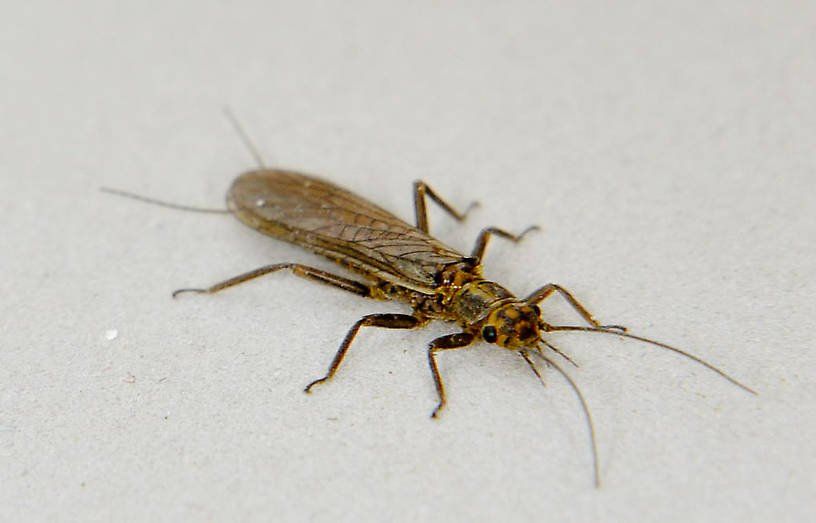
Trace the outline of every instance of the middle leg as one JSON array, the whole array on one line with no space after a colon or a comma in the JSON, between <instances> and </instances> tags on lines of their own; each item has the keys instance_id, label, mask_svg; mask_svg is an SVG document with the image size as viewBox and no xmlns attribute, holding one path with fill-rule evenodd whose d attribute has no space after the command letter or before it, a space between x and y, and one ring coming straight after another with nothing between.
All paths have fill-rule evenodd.
<instances>
[{"instance_id":1,"label":"middle leg","mask_svg":"<svg viewBox=\"0 0 816 523\"><path fill-rule=\"evenodd\" d=\"M364 326L369 326L393 329L412 329L424 325L429 321L405 314L382 313L384 314L373 314L365 316L356 322L349 330L339 348L325 376L311 382L305 387L304 392L309 393L313 386L331 379L335 374L356 334Z\"/></svg>"},{"instance_id":2,"label":"middle leg","mask_svg":"<svg viewBox=\"0 0 816 523\"><path fill-rule=\"evenodd\" d=\"M436 352L444 350L451 350L465 347L469 345L473 342L475 337L469 333L464 332L444 336L437 338L431 342L428 348L428 355L429 363L439 400L439 402L432 412L431 417L436 418L439 411L446 405L446 397L444 387L435 357Z\"/></svg>"},{"instance_id":3,"label":"middle leg","mask_svg":"<svg viewBox=\"0 0 816 523\"><path fill-rule=\"evenodd\" d=\"M531 232L540 230L540 227L536 225L532 225L524 230L520 234L516 235L495 227L489 227L484 229L480 232L475 245L470 256L476 259L480 264L485 251L490 237L493 234L516 243L520 242L524 236Z\"/></svg>"},{"instance_id":4,"label":"middle leg","mask_svg":"<svg viewBox=\"0 0 816 523\"><path fill-rule=\"evenodd\" d=\"M463 213L457 211L444 200L435 193L424 181L419 180L414 182L414 202L416 223L416 227L426 233L429 233L429 228L425 198L427 196L458 221L463 221L471 210L478 206L478 202L472 202Z\"/></svg>"}]
</instances>

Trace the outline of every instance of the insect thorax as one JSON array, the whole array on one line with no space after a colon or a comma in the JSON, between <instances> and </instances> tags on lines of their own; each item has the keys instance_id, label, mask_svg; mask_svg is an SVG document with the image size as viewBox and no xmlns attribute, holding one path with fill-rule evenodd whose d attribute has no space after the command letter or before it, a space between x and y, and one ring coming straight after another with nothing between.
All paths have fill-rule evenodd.
<instances>
[{"instance_id":1,"label":"insect thorax","mask_svg":"<svg viewBox=\"0 0 816 523\"><path fill-rule=\"evenodd\" d=\"M517 299L512 293L497 283L487 280L481 279L465 284L462 288L454 297L452 303L452 311L455 315L457 320L464 326L474 326L481 323L498 305Z\"/></svg>"}]
</instances>

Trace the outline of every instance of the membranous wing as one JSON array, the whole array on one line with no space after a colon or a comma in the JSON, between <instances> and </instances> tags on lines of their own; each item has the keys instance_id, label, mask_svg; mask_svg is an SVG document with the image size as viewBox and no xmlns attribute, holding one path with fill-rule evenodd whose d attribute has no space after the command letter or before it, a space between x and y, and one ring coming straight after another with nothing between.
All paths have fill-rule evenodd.
<instances>
[{"instance_id":1,"label":"membranous wing","mask_svg":"<svg viewBox=\"0 0 816 523\"><path fill-rule=\"evenodd\" d=\"M462 261L465 257L427 234L361 197L321 179L291 171L265 169L245 173L236 179L227 196L228 207L244 223L270 236L296 244L332 260L373 280L386 280L402 286L426 292L435 287L434 277L444 265Z\"/></svg>"}]
</instances>

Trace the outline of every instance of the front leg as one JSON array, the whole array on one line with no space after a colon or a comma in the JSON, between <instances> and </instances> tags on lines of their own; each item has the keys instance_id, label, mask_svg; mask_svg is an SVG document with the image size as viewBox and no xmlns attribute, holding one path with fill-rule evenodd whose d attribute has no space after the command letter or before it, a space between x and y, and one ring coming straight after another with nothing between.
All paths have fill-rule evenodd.
<instances>
[{"instance_id":1,"label":"front leg","mask_svg":"<svg viewBox=\"0 0 816 523\"><path fill-rule=\"evenodd\" d=\"M601 325L588 311L569 291L558 285L550 283L536 290L524 300L527 304L535 305L547 298L554 292L558 292L573 308L585 321L595 328L619 330L623 332L627 331L626 327L618 325Z\"/></svg>"}]
</instances>

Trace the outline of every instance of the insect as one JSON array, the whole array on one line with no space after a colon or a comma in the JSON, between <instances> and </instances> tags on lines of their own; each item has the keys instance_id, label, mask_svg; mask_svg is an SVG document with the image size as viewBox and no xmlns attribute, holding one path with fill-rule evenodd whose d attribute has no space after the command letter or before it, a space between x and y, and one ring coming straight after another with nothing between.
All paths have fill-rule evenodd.
<instances>
[{"instance_id":1,"label":"insect","mask_svg":"<svg viewBox=\"0 0 816 523\"><path fill-rule=\"evenodd\" d=\"M336 374L353 341L363 327L394 329L417 329L436 319L456 323L460 331L433 339L427 347L427 359L439 402L430 415L435 418L446 405L446 395L436 358L441 352L463 348L479 341L519 353L538 378L543 378L534 360L543 361L564 377L580 401L588 428L596 487L600 482L594 425L585 399L572 378L550 356L555 353L574 365L574 361L547 340L547 334L562 331L602 333L634 339L680 354L708 368L751 394L756 392L697 356L661 342L628 333L623 326L600 324L569 291L550 282L520 299L500 284L482 277L482 261L489 241L493 236L517 242L539 227L533 226L516 235L494 226L486 228L479 233L470 255L459 253L430 235L426 204L428 198L457 220L463 221L473 205L463 212L457 211L421 180L413 185L415 225L409 224L365 199L320 178L294 171L267 168L251 142L233 117L228 115L259 165L258 169L247 172L235 179L227 195L227 210L203 209L172 204L113 189L102 189L107 192L179 209L206 212L230 213L249 226L266 235L298 245L330 260L361 277L363 281L297 263L279 263L267 265L204 288L183 288L173 292L173 297L188 293L212 294L274 272L289 271L297 276L319 282L365 298L403 301L411 307L411 314L380 313L366 315L351 326L335 354L326 374L304 387L307 393ZM538 304L554 295L560 295L587 325L554 325L546 322Z\"/></svg>"}]
</instances>

